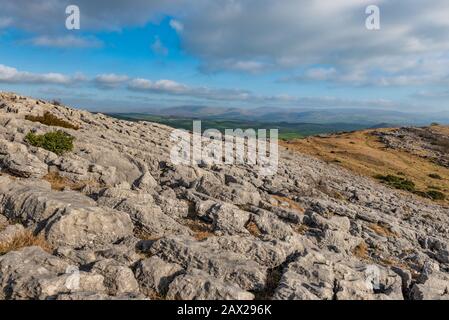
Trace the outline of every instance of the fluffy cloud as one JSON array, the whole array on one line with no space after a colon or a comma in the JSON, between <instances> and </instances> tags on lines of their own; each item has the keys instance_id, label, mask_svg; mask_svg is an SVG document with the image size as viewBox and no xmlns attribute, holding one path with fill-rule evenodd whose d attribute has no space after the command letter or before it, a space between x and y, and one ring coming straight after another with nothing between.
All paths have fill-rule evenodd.
<instances>
[{"instance_id":1,"label":"fluffy cloud","mask_svg":"<svg viewBox=\"0 0 449 320\"><path fill-rule=\"evenodd\" d=\"M101 30L119 30L126 26L142 25L150 21L156 21L165 14L176 17L169 22L170 26L177 31L182 40L183 50L199 58L202 72L214 72L224 70L255 73L267 70L310 70L296 76L296 80L306 80L331 81L359 85L373 84L382 85L401 85L418 83L420 75L427 81L438 83L446 77L449 69L447 64L440 65L445 71L433 69L430 62L435 58L442 60L449 53L449 0L424 1L420 0L335 0L331 1L313 0L197 0L194 5L188 0L128 0L100 0L96 1L78 0L77 5L81 8L82 32ZM0 0L1 15L8 18L8 25L47 35L64 32L65 8L72 1L66 0L37 0L31 2L27 0ZM375 4L381 8L381 31L370 31L365 28L365 7ZM60 46L70 43L69 39L56 38L52 41L43 37L37 43ZM164 52L163 42L155 40L152 47L155 51ZM327 65L329 75L322 69L316 69L315 65ZM84 44L75 39L70 39L73 43Z\"/></svg>"},{"instance_id":2,"label":"fluffy cloud","mask_svg":"<svg viewBox=\"0 0 449 320\"><path fill-rule=\"evenodd\" d=\"M32 44L38 46L50 47L65 48L80 48L95 47L99 47L103 44L98 40L91 37L85 38L87 37L78 37L71 35L64 36L52 36L54 37L46 36L39 36L30 40Z\"/></svg>"},{"instance_id":3,"label":"fluffy cloud","mask_svg":"<svg viewBox=\"0 0 449 320\"><path fill-rule=\"evenodd\" d=\"M213 89L205 87L193 87L170 80L163 80L153 81L146 79L138 78L140 79L134 79L129 83L128 88L133 91L137 91L150 93L154 93L183 96L193 98L197 98L213 100L223 100L227 101L232 100L241 100L246 98L251 95L250 92L244 90L230 89Z\"/></svg>"},{"instance_id":4,"label":"fluffy cloud","mask_svg":"<svg viewBox=\"0 0 449 320\"><path fill-rule=\"evenodd\" d=\"M65 87L76 85L81 85L88 88L93 84L100 89L107 89L118 88L140 93L148 97L154 95L160 97L157 99L164 99L164 96L173 98L182 97L182 101L190 100L196 103L208 101L241 105L287 107L380 107L384 108L395 107L395 102L380 99L372 100L343 99L332 97L300 97L285 95L259 95L247 90L220 88L213 88L198 86L191 86L167 79L157 80L152 80L141 78L132 79L126 75L108 74L100 74L92 78L88 78L80 74L71 76L58 73L47 73L41 74L18 70L4 65L0 65L0 83L17 84L54 85ZM43 87L40 92L69 96L69 91L52 87ZM70 91L70 96L80 97L83 93L74 93ZM144 101L149 100L145 96Z\"/></svg>"},{"instance_id":5,"label":"fluffy cloud","mask_svg":"<svg viewBox=\"0 0 449 320\"><path fill-rule=\"evenodd\" d=\"M0 17L0 29L3 28L7 27L12 24L12 19L10 18L4 17Z\"/></svg>"},{"instance_id":6,"label":"fluffy cloud","mask_svg":"<svg viewBox=\"0 0 449 320\"><path fill-rule=\"evenodd\" d=\"M42 74L32 73L24 71L20 71L15 68L10 67L0 64L0 83L17 83L40 84L49 84L68 85L76 83L82 81L84 81L84 77L80 75L76 75L72 77L67 76L59 73L46 73Z\"/></svg>"},{"instance_id":7,"label":"fluffy cloud","mask_svg":"<svg viewBox=\"0 0 449 320\"><path fill-rule=\"evenodd\" d=\"M225 0L213 1L203 0L192 9L192 13L183 20L185 27L184 33L186 44L191 51L211 61L233 59L237 61L246 60L250 57L257 57L285 67L314 63L328 63L348 64L359 61L378 63L381 58L397 58L403 55L410 55L437 50L447 50L449 46L449 22L441 13L449 11L449 3L444 0L436 0L429 2L414 0L383 1L379 0L335 0L324 3L319 0L286 0L282 1L260 0L234 1ZM365 7L375 3L381 7L381 30L375 32L365 29Z\"/></svg>"},{"instance_id":8,"label":"fluffy cloud","mask_svg":"<svg viewBox=\"0 0 449 320\"><path fill-rule=\"evenodd\" d=\"M93 81L94 81L97 86L101 88L115 88L121 85L129 79L129 77L125 75L119 75L111 73L112 74L101 74L95 77Z\"/></svg>"},{"instance_id":9,"label":"fluffy cloud","mask_svg":"<svg viewBox=\"0 0 449 320\"><path fill-rule=\"evenodd\" d=\"M180 33L184 30L184 26L183 25L180 21L173 19L171 19L169 23L169 24L173 29L179 33Z\"/></svg>"},{"instance_id":10,"label":"fluffy cloud","mask_svg":"<svg viewBox=\"0 0 449 320\"><path fill-rule=\"evenodd\" d=\"M161 55L167 55L168 53L168 49L164 46L159 37L156 37L154 41L151 45L151 48L154 53Z\"/></svg>"},{"instance_id":11,"label":"fluffy cloud","mask_svg":"<svg viewBox=\"0 0 449 320\"><path fill-rule=\"evenodd\" d=\"M1 15L14 18L14 26L23 29L35 32L48 33L63 32L65 29L65 20L67 16L64 9L69 5L75 4L79 6L81 14L81 26L82 30L117 30L121 29L125 26L143 25L152 19L157 19L164 12L177 12L176 7L183 1L175 0L168 1L162 0L130 0L126 1L118 0L98 0L94 1L86 0L78 0L74 2L70 0L35 0L31 1L27 0L0 0Z\"/></svg>"}]
</instances>

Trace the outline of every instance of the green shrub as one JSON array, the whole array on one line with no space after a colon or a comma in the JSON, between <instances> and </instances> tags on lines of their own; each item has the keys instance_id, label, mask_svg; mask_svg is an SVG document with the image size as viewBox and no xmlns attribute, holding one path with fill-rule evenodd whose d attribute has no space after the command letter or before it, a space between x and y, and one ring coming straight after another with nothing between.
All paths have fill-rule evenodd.
<instances>
[{"instance_id":1,"label":"green shrub","mask_svg":"<svg viewBox=\"0 0 449 320\"><path fill-rule=\"evenodd\" d=\"M26 114L25 119L33 122L37 122L50 126L56 126L71 129L78 130L79 128L78 126L59 118L47 111L48 112L45 112L43 116L37 116L27 115Z\"/></svg>"},{"instance_id":2,"label":"green shrub","mask_svg":"<svg viewBox=\"0 0 449 320\"><path fill-rule=\"evenodd\" d=\"M431 190L426 192L427 197L433 200L445 200L445 196L442 192L434 190Z\"/></svg>"},{"instance_id":3,"label":"green shrub","mask_svg":"<svg viewBox=\"0 0 449 320\"><path fill-rule=\"evenodd\" d=\"M408 191L412 192L415 191L415 184L414 182L404 178L392 175L376 175L375 178L388 185L394 188Z\"/></svg>"},{"instance_id":4,"label":"green shrub","mask_svg":"<svg viewBox=\"0 0 449 320\"><path fill-rule=\"evenodd\" d=\"M63 131L54 131L41 135L37 135L31 132L26 135L25 140L31 145L42 148L60 155L67 151L73 151L73 143L74 137Z\"/></svg>"},{"instance_id":5,"label":"green shrub","mask_svg":"<svg viewBox=\"0 0 449 320\"><path fill-rule=\"evenodd\" d=\"M442 177L439 175L435 173L432 173L428 175L429 177L435 179L442 180Z\"/></svg>"}]
</instances>

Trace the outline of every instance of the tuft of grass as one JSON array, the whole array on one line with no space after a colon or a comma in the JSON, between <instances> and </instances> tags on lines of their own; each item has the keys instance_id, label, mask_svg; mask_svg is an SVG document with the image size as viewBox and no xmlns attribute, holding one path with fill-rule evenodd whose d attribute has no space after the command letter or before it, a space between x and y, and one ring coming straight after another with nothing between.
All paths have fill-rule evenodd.
<instances>
[{"instance_id":1,"label":"tuft of grass","mask_svg":"<svg viewBox=\"0 0 449 320\"><path fill-rule=\"evenodd\" d=\"M59 175L57 172L50 172L41 179L45 180L51 184L51 186L52 190L61 191L65 189L67 187L75 191L81 191L84 187L89 186L98 187L102 185L97 182L92 180L83 180L79 182L75 182Z\"/></svg>"},{"instance_id":2,"label":"tuft of grass","mask_svg":"<svg viewBox=\"0 0 449 320\"><path fill-rule=\"evenodd\" d=\"M442 178L439 174L433 173L429 174L428 176L433 179L442 180Z\"/></svg>"},{"instance_id":3,"label":"tuft of grass","mask_svg":"<svg viewBox=\"0 0 449 320\"><path fill-rule=\"evenodd\" d=\"M37 122L50 126L55 126L70 129L78 130L79 128L78 126L71 123L62 119L60 119L51 113L47 111L48 112L45 112L43 116L37 116L27 115L26 114L25 119L33 122Z\"/></svg>"},{"instance_id":4,"label":"tuft of grass","mask_svg":"<svg viewBox=\"0 0 449 320\"><path fill-rule=\"evenodd\" d=\"M28 133L25 138L25 141L29 143L30 145L42 148L55 153L55 154L60 155L66 152L73 151L73 143L74 137L67 133L59 130L47 133L42 135L38 135L31 132Z\"/></svg>"},{"instance_id":5,"label":"tuft of grass","mask_svg":"<svg viewBox=\"0 0 449 320\"><path fill-rule=\"evenodd\" d=\"M381 236L388 237L396 237L397 235L388 228L385 226L373 223L367 226L377 234Z\"/></svg>"},{"instance_id":6,"label":"tuft of grass","mask_svg":"<svg viewBox=\"0 0 449 320\"><path fill-rule=\"evenodd\" d=\"M5 223L1 221L0 222L0 232L4 230L8 225L5 221Z\"/></svg>"},{"instance_id":7,"label":"tuft of grass","mask_svg":"<svg viewBox=\"0 0 449 320\"><path fill-rule=\"evenodd\" d=\"M250 232L250 234L257 238L261 236L262 232L261 231L254 221L250 221L246 224L245 228Z\"/></svg>"},{"instance_id":8,"label":"tuft of grass","mask_svg":"<svg viewBox=\"0 0 449 320\"><path fill-rule=\"evenodd\" d=\"M392 175L376 175L375 178L386 184L391 187L402 190L410 191L411 192L415 191L415 183L412 181L405 178L400 177Z\"/></svg>"},{"instance_id":9,"label":"tuft of grass","mask_svg":"<svg viewBox=\"0 0 449 320\"><path fill-rule=\"evenodd\" d=\"M52 248L42 235L35 236L30 230L26 230L21 233L15 236L11 241L7 242L0 243L0 255L3 255L9 252L18 250L25 247L34 246L39 246L44 250L50 253L52 252Z\"/></svg>"},{"instance_id":10,"label":"tuft of grass","mask_svg":"<svg viewBox=\"0 0 449 320\"><path fill-rule=\"evenodd\" d=\"M199 241L202 241L212 236L214 236L213 229L211 225L202 221L197 218L188 217L183 220L183 224L191 229L194 233L194 238Z\"/></svg>"},{"instance_id":11,"label":"tuft of grass","mask_svg":"<svg viewBox=\"0 0 449 320\"><path fill-rule=\"evenodd\" d=\"M305 209L298 204L298 203L291 199L286 197L275 195L273 195L272 198L274 198L278 204L274 206L276 206L282 208L287 208L294 211L301 213L305 213Z\"/></svg>"},{"instance_id":12,"label":"tuft of grass","mask_svg":"<svg viewBox=\"0 0 449 320\"><path fill-rule=\"evenodd\" d=\"M363 260L368 259L369 255L368 254L368 248L367 244L363 241L353 249L352 254L353 252L354 256L358 257L358 258Z\"/></svg>"}]
</instances>

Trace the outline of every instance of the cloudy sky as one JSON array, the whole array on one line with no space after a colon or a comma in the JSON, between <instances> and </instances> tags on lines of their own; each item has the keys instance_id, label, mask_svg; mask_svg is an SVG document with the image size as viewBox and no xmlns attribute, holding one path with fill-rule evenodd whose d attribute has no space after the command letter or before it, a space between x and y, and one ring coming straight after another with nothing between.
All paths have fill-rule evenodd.
<instances>
[{"instance_id":1,"label":"cloudy sky","mask_svg":"<svg viewBox=\"0 0 449 320\"><path fill-rule=\"evenodd\" d=\"M443 0L194 0L96 0L0 0L0 90L17 92L47 99L56 98L70 104L93 110L129 112L151 107L194 105L250 107L340 107L377 108L410 111L449 111L449 0ZM380 7L381 30L374 31L365 28L366 8L369 4ZM81 30L66 30L66 6L76 4L81 12Z\"/></svg>"}]
</instances>

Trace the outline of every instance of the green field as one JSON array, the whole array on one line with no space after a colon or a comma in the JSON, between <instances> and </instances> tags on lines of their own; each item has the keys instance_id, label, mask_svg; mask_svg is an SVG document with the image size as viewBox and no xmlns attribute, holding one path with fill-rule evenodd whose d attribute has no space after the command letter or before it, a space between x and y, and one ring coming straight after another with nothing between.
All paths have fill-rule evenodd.
<instances>
[{"instance_id":1,"label":"green field","mask_svg":"<svg viewBox=\"0 0 449 320\"><path fill-rule=\"evenodd\" d=\"M277 122L259 122L239 120L219 120L186 118L166 116L162 116L136 113L113 113L107 114L118 119L133 121L145 121L158 123L181 129L192 131L192 124L194 120L201 120L202 131L213 128L219 130L223 133L225 129L235 129L239 128L243 130L251 128L256 130L261 129L279 129L279 139L287 140L296 139L319 134L358 130L367 128L366 126L355 124L338 123L332 124L299 123Z\"/></svg>"}]
</instances>

